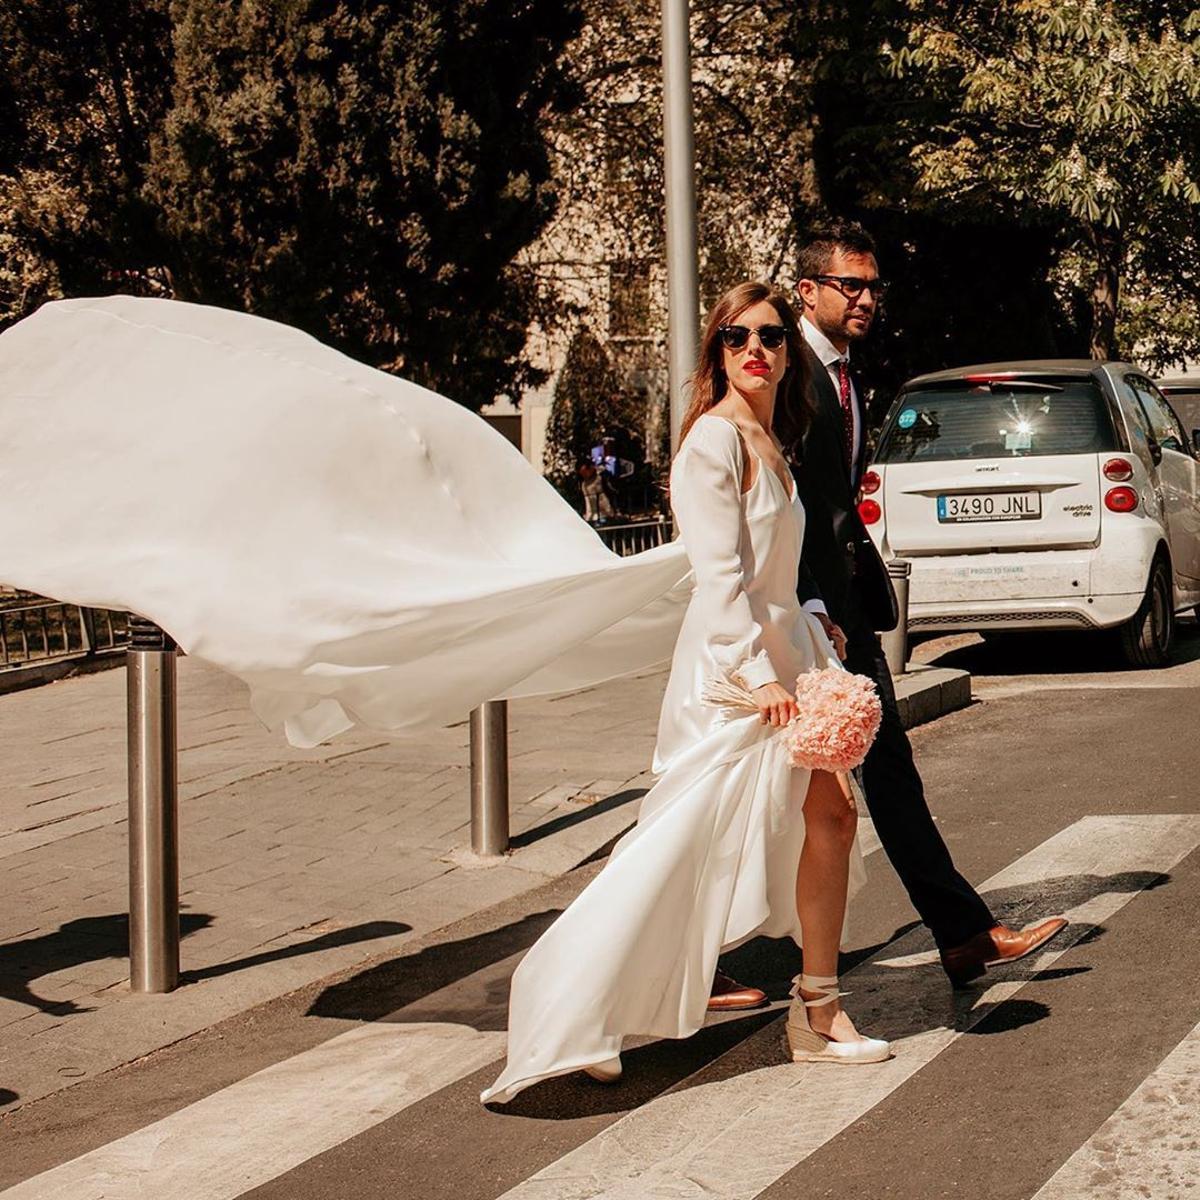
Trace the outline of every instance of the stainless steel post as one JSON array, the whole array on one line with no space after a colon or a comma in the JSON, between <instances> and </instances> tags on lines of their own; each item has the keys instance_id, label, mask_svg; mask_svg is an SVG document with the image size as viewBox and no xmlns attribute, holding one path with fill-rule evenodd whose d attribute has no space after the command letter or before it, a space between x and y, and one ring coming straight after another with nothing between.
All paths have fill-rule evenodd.
<instances>
[{"instance_id":1,"label":"stainless steel post","mask_svg":"<svg viewBox=\"0 0 1200 1200\"><path fill-rule=\"evenodd\" d=\"M662 42L663 72L664 151L668 288L668 344L671 450L677 450L681 423L686 406L685 383L694 369L698 342L700 312L697 253L695 171L690 43L689 0L662 0L663 28Z\"/></svg>"},{"instance_id":2,"label":"stainless steel post","mask_svg":"<svg viewBox=\"0 0 1200 1200\"><path fill-rule=\"evenodd\" d=\"M176 658L174 641L153 623L130 614L130 644L127 656L127 717L129 829L129 891L130 984L133 992L167 992L177 987L179 976L179 917L176 706Z\"/></svg>"},{"instance_id":3,"label":"stainless steel post","mask_svg":"<svg viewBox=\"0 0 1200 1200\"><path fill-rule=\"evenodd\" d=\"M897 600L899 619L895 629L883 634L881 638L888 665L893 675L902 675L906 670L908 651L908 611L910 579L912 564L908 560L896 558L887 562L887 568Z\"/></svg>"},{"instance_id":4,"label":"stainless steel post","mask_svg":"<svg viewBox=\"0 0 1200 1200\"><path fill-rule=\"evenodd\" d=\"M509 847L509 789L507 732L508 720L507 701L488 701L470 713L470 768L472 849L479 855L492 856L503 854Z\"/></svg>"}]
</instances>

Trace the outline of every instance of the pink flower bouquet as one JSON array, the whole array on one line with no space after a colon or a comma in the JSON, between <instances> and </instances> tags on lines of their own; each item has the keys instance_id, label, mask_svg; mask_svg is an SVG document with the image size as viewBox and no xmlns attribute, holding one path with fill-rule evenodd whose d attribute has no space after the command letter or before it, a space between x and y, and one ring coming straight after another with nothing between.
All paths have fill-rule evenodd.
<instances>
[{"instance_id":1,"label":"pink flower bouquet","mask_svg":"<svg viewBox=\"0 0 1200 1200\"><path fill-rule=\"evenodd\" d=\"M882 716L882 708L874 682L866 677L835 668L812 669L797 678L795 695L799 714L782 732L792 765L798 768L835 772L847 772L859 766L865 758L878 731ZM750 711L758 711L753 696L735 672L728 679L710 680L702 690L702 701L713 706Z\"/></svg>"}]
</instances>

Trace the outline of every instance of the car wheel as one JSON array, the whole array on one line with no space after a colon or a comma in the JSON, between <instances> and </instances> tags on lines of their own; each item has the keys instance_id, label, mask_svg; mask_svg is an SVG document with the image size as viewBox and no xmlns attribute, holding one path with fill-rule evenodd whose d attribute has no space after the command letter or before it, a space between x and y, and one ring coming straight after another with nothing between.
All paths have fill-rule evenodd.
<instances>
[{"instance_id":1,"label":"car wheel","mask_svg":"<svg viewBox=\"0 0 1200 1200\"><path fill-rule=\"evenodd\" d=\"M1141 668L1162 666L1166 663L1174 640L1175 625L1170 568L1164 559L1158 558L1152 567L1145 596L1136 614L1119 630L1122 654L1129 665Z\"/></svg>"}]
</instances>

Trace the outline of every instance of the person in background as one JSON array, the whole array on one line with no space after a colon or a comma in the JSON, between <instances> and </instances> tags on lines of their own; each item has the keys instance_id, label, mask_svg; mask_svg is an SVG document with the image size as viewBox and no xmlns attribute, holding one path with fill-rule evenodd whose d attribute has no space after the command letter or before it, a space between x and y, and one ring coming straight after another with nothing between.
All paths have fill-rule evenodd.
<instances>
[{"instance_id":1,"label":"person in background","mask_svg":"<svg viewBox=\"0 0 1200 1200\"><path fill-rule=\"evenodd\" d=\"M599 469L591 461L580 464L579 473L584 503L584 517L590 524L597 524L610 520L615 513L607 489L607 475L603 470Z\"/></svg>"}]
</instances>

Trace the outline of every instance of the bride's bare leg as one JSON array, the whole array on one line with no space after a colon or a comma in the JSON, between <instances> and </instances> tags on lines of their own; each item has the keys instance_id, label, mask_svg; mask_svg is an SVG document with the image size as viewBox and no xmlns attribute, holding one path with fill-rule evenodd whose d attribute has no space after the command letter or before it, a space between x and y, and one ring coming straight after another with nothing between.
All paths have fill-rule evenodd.
<instances>
[{"instance_id":1,"label":"bride's bare leg","mask_svg":"<svg viewBox=\"0 0 1200 1200\"><path fill-rule=\"evenodd\" d=\"M846 905L850 852L857 828L857 814L850 792L840 777L826 772L813 771L804 804L805 838L797 875L796 902L803 940L804 972L809 975L831 977L838 975L838 956ZM851 1040L860 1036L837 1000L807 1010L812 1029L838 1040ZM801 991L804 999L818 999L821 993Z\"/></svg>"}]
</instances>

